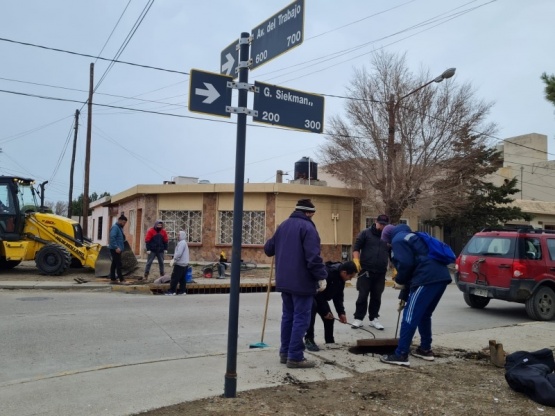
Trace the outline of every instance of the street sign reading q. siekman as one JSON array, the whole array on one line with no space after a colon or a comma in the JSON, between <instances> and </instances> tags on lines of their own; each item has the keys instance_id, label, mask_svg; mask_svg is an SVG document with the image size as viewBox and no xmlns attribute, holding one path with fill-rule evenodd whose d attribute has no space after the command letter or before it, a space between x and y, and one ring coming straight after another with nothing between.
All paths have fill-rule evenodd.
<instances>
[{"instance_id":1,"label":"street sign reading q. siekman","mask_svg":"<svg viewBox=\"0 0 555 416\"><path fill-rule=\"evenodd\" d=\"M254 97L254 108L257 112L257 116L253 116L253 121L262 123L273 124L300 130L321 133L323 132L324 116L324 96L313 94L255 81L255 85L259 90Z\"/></svg>"},{"instance_id":2,"label":"street sign reading q. siekman","mask_svg":"<svg viewBox=\"0 0 555 416\"><path fill-rule=\"evenodd\" d=\"M303 29L304 25L304 0L297 0L286 7L252 30L251 34L253 39L252 41L250 54L252 61L251 70L286 52L292 48L300 45L304 39Z\"/></svg>"},{"instance_id":3,"label":"street sign reading q. siekman","mask_svg":"<svg viewBox=\"0 0 555 416\"><path fill-rule=\"evenodd\" d=\"M232 89L227 87L227 82L233 80L232 77L209 72L192 69L190 72L189 104L190 111L226 117L230 117L230 113L226 111L226 106L231 106L232 94Z\"/></svg>"}]
</instances>

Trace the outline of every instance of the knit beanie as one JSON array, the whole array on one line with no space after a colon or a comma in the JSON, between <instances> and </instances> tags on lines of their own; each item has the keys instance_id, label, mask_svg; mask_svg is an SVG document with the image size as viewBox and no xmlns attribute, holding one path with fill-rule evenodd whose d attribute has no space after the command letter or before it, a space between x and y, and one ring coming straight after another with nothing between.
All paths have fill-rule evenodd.
<instances>
[{"instance_id":1,"label":"knit beanie","mask_svg":"<svg viewBox=\"0 0 555 416\"><path fill-rule=\"evenodd\" d=\"M296 207L295 205L295 210L299 211L310 212L315 212L316 210L314 205L311 201L310 199L302 199L298 201Z\"/></svg>"},{"instance_id":2,"label":"knit beanie","mask_svg":"<svg viewBox=\"0 0 555 416\"><path fill-rule=\"evenodd\" d=\"M395 227L394 225L388 224L387 226L386 224L382 230L381 236L381 240L387 242L385 243L391 244L392 238L392 233Z\"/></svg>"}]
</instances>

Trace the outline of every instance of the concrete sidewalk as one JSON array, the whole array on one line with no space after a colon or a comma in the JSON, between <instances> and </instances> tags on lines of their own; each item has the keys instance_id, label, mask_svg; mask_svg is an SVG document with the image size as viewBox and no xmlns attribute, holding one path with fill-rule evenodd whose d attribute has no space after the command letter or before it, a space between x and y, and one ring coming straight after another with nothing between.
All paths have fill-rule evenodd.
<instances>
[{"instance_id":1,"label":"concrete sidewalk","mask_svg":"<svg viewBox=\"0 0 555 416\"><path fill-rule=\"evenodd\" d=\"M120 416L207 397L218 396L224 394L226 354L216 354L188 358L170 357L156 361L91 369L70 374L52 374L48 376L0 386L0 400L6 414L20 414L22 402L26 403L25 415L43 414L48 415L66 414L79 415L98 414ZM340 345L338 349L324 349L316 353L306 353L307 357L319 363L317 368L292 370L279 363L277 347L239 351L237 358L237 392L289 383L293 380L303 383L351 377L376 370L392 369L392 366L380 362L377 355L357 355L346 353L347 345ZM493 339L503 342L506 351L525 350L531 351L546 347L554 348L555 336L555 324L542 322L533 322L500 328L434 336L435 346L448 348L481 351ZM431 363L411 357L411 368L451 362L455 357L442 357ZM54 383L56 391L64 391L63 395L50 395ZM143 382L129 384L129 380L143 380Z\"/></svg>"}]
</instances>

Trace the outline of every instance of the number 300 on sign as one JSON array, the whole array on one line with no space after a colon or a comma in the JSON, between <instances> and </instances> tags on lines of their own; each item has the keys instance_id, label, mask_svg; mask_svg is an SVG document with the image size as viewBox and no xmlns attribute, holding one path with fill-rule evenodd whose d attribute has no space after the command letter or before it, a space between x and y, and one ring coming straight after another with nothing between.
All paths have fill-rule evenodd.
<instances>
[{"instance_id":1,"label":"number 300 on sign","mask_svg":"<svg viewBox=\"0 0 555 416\"><path fill-rule=\"evenodd\" d=\"M317 121L309 120L305 120L304 123L304 127L308 129L314 130L318 130L318 132L321 128L321 123Z\"/></svg>"}]
</instances>

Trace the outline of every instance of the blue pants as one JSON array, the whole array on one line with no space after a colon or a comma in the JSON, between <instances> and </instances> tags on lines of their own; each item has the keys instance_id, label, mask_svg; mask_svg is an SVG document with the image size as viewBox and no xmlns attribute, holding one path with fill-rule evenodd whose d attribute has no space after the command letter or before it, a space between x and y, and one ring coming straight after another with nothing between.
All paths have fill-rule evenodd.
<instances>
[{"instance_id":1,"label":"blue pants","mask_svg":"<svg viewBox=\"0 0 555 416\"><path fill-rule=\"evenodd\" d=\"M441 298L449 282L439 282L432 284L418 287L411 290L409 297L404 310L400 333L399 343L395 353L396 355L405 356L410 352L410 346L417 328L421 339L420 347L424 350L430 350L432 342L432 324L431 317Z\"/></svg>"},{"instance_id":2,"label":"blue pants","mask_svg":"<svg viewBox=\"0 0 555 416\"><path fill-rule=\"evenodd\" d=\"M158 264L159 264L160 276L164 276L164 251L160 252L151 251L149 255L148 256L147 262L145 268L145 274L148 274L150 271L152 263L153 265L154 258L157 258Z\"/></svg>"},{"instance_id":3,"label":"blue pants","mask_svg":"<svg viewBox=\"0 0 555 416\"><path fill-rule=\"evenodd\" d=\"M281 333L281 340L280 355L286 355L290 361L300 361L304 359L304 345L303 338L310 324L312 307L314 300L314 295L296 295L289 293L282 292L282 310Z\"/></svg>"}]
</instances>

